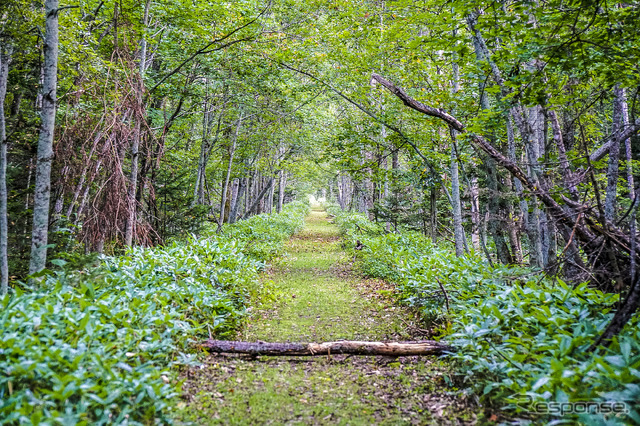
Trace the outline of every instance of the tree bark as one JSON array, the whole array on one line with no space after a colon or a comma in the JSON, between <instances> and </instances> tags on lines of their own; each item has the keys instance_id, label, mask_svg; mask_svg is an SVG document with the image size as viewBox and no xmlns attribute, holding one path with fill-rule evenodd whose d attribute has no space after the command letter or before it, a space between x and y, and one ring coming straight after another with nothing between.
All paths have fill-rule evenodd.
<instances>
[{"instance_id":1,"label":"tree bark","mask_svg":"<svg viewBox=\"0 0 640 426\"><path fill-rule=\"evenodd\" d=\"M487 225L488 231L494 241L498 261L504 264L513 264L513 258L509 250L505 237L500 212L500 193L498 183L498 171L495 160L489 156L484 158L483 161L487 178L487 184L489 191L489 197L487 205L488 209L488 221Z\"/></svg>"},{"instance_id":2,"label":"tree bark","mask_svg":"<svg viewBox=\"0 0 640 426\"><path fill-rule=\"evenodd\" d=\"M462 218L462 211L460 189L460 182L458 160L457 155L456 130L451 129L450 133L451 137L450 161L451 181L451 192L455 248L456 256L463 256L465 252L465 239ZM460 88L459 73L459 67L455 60L452 66L453 70L453 85L452 94L457 94Z\"/></svg>"},{"instance_id":3,"label":"tree bark","mask_svg":"<svg viewBox=\"0 0 640 426\"><path fill-rule=\"evenodd\" d=\"M235 202L232 204L229 217L229 223L231 224L235 223L238 213L239 207L244 197L247 186L247 178L240 178L238 184L237 194L235 197Z\"/></svg>"},{"instance_id":4,"label":"tree bark","mask_svg":"<svg viewBox=\"0 0 640 426\"><path fill-rule=\"evenodd\" d=\"M456 152L456 132L454 129L451 133L452 142L451 145L451 177L452 183L451 192L453 215L454 237L455 248L456 256L460 257L465 254L464 245L464 232L462 222L462 215L460 191L460 185L458 163Z\"/></svg>"},{"instance_id":5,"label":"tree bark","mask_svg":"<svg viewBox=\"0 0 640 426\"><path fill-rule=\"evenodd\" d=\"M8 216L7 205L8 201L6 169L7 171L7 147L6 132L5 109L4 105L7 91L9 64L11 60L11 50L6 48L0 47L0 296L6 295L8 288L8 279L9 275L8 262Z\"/></svg>"},{"instance_id":6,"label":"tree bark","mask_svg":"<svg viewBox=\"0 0 640 426\"><path fill-rule=\"evenodd\" d=\"M243 118L243 114L241 111L238 121L235 133L233 137L233 141L229 151L229 158L227 170L222 190L220 209L220 214L218 223L218 227L217 231L220 232L225 218L225 206L227 199L227 194L233 163L233 161L236 149L238 136L242 123Z\"/></svg>"},{"instance_id":7,"label":"tree bark","mask_svg":"<svg viewBox=\"0 0 640 426\"><path fill-rule=\"evenodd\" d=\"M612 144L609 149L609 158L607 174L607 183L604 208L604 212L606 220L615 221L617 188L619 173L619 160L621 139L616 136L624 126L623 113L626 102L624 89L617 84L614 89L613 119L612 132Z\"/></svg>"},{"instance_id":8,"label":"tree bark","mask_svg":"<svg viewBox=\"0 0 640 426\"><path fill-rule=\"evenodd\" d=\"M437 200L436 187L431 185L430 192L430 215L431 237L432 243L435 245L437 242L438 233L437 230Z\"/></svg>"},{"instance_id":9,"label":"tree bark","mask_svg":"<svg viewBox=\"0 0 640 426\"><path fill-rule=\"evenodd\" d=\"M139 152L141 133L141 117L135 118L136 122L131 149L131 169L129 179L129 185L127 193L128 207L129 208L125 231L125 246L130 247L133 243L133 236L135 232L135 223L137 219L137 204L136 195L138 178L139 162Z\"/></svg>"},{"instance_id":10,"label":"tree bark","mask_svg":"<svg viewBox=\"0 0 640 426\"><path fill-rule=\"evenodd\" d=\"M51 169L53 158L53 142L55 126L58 53L58 0L45 0L45 30L42 97L41 121L38 144L33 214L32 240L29 273L34 274L45 268L47 257L49 210L51 186Z\"/></svg>"},{"instance_id":11,"label":"tree bark","mask_svg":"<svg viewBox=\"0 0 640 426\"><path fill-rule=\"evenodd\" d=\"M248 218L256 209L260 204L266 194L270 189L273 185L275 180L274 178L269 178L267 183L264 187L258 194L252 205L248 208L243 218L244 219Z\"/></svg>"},{"instance_id":12,"label":"tree bark","mask_svg":"<svg viewBox=\"0 0 640 426\"><path fill-rule=\"evenodd\" d=\"M257 356L261 355L270 356L318 356L336 354L397 356L432 355L437 355L453 351L452 347L444 343L435 341L391 342L342 341L318 343L277 343L230 341L209 340L199 345L210 352L219 353L239 353Z\"/></svg>"},{"instance_id":13,"label":"tree bark","mask_svg":"<svg viewBox=\"0 0 640 426\"><path fill-rule=\"evenodd\" d=\"M282 170L278 173L280 174L279 179L278 192L278 196L277 211L279 214L282 210L284 204L285 192L287 182L287 178L286 171Z\"/></svg>"}]
</instances>

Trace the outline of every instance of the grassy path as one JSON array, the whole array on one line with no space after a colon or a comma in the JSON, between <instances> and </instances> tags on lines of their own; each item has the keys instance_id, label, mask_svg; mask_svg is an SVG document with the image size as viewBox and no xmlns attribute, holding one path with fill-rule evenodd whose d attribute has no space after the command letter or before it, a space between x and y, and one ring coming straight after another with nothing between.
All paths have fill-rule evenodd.
<instances>
[{"instance_id":1,"label":"grassy path","mask_svg":"<svg viewBox=\"0 0 640 426\"><path fill-rule=\"evenodd\" d=\"M369 424L473 424L473 415L451 384L447 365L437 358L425 357L351 357L339 355L328 357L282 358L264 357L254 360L240 356L210 356L202 367L189 370L185 375L185 401L180 420L200 424L340 424L364 425ZM287 256L270 270L266 278L273 280L280 296L274 307L253 313L239 339L279 342L294 341L304 342L345 339L382 340L420 338L407 333L407 325L414 321L409 312L395 306L379 292L385 283L361 278L350 272L346 255L341 249L336 227L329 223L323 211L314 210L307 219L305 229L288 242Z\"/></svg>"}]
</instances>

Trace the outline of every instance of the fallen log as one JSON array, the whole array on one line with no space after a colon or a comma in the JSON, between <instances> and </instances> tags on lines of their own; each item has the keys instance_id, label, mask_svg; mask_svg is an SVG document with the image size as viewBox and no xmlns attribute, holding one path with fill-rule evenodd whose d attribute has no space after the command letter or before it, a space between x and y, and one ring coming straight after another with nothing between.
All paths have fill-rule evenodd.
<instances>
[{"instance_id":1,"label":"fallen log","mask_svg":"<svg viewBox=\"0 0 640 426\"><path fill-rule=\"evenodd\" d=\"M202 348L215 353L237 353L254 355L281 356L310 356L340 354L363 355L404 356L419 355L436 355L453 351L452 347L444 343L433 341L387 342L341 341L318 343L277 343L210 340L201 344Z\"/></svg>"}]
</instances>

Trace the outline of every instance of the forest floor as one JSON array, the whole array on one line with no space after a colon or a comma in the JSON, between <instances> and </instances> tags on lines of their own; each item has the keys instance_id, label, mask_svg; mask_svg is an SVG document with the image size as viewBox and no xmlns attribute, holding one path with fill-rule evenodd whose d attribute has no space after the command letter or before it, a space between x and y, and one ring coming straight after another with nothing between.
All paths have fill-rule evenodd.
<instances>
[{"instance_id":1,"label":"forest floor","mask_svg":"<svg viewBox=\"0 0 640 426\"><path fill-rule=\"evenodd\" d=\"M394 358L378 356L359 357L340 355L317 357L262 357L254 359L242 356L211 355L205 358L202 365L183 371L183 394L177 423L214 424L390 424L475 424L478 408L455 386L455 377L446 361L435 357L402 357ZM288 242L286 255L265 273L264 279L272 280L278 295L276 302L253 312L237 340L280 342L317 342L339 340L412 340L424 338L428 335L412 312L394 304L390 296L393 289L382 281L362 278L351 269L351 260L341 248L337 227L331 224L323 211L316 207L307 218L305 228Z\"/></svg>"}]
</instances>

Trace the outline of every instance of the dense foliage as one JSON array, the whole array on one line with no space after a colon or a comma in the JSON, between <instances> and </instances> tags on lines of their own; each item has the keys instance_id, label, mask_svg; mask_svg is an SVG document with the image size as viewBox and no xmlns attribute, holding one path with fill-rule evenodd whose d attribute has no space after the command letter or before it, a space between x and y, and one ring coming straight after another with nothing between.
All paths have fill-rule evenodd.
<instances>
[{"instance_id":1,"label":"dense foliage","mask_svg":"<svg viewBox=\"0 0 640 426\"><path fill-rule=\"evenodd\" d=\"M640 334L637 326L640 321L638 315L614 341L610 347L593 353L587 350L612 316L619 295L602 293L584 283L571 287L558 278L548 277L528 269L489 264L479 256L455 257L450 248L433 245L426 237L414 232L384 233L384 227L374 224L361 214L338 214L336 220L346 238L346 243L353 248L360 242L359 265L363 273L396 283L399 301L418 309L438 327L440 337L452 342L456 348L453 358L460 361L459 367L466 377L466 381L489 404L513 410L520 415L530 415L534 403L581 401L627 402L628 416L613 417L621 424L640 420L640 386ZM591 415L582 419L591 423L605 421L605 417Z\"/></svg>"},{"instance_id":2,"label":"dense foliage","mask_svg":"<svg viewBox=\"0 0 640 426\"><path fill-rule=\"evenodd\" d=\"M300 226L308 207L301 203L291 203L279 214L257 216L241 225L207 237L192 238L151 249L136 248L119 257L104 257L99 266L88 271L72 272L63 268L46 276L44 287L35 291L19 290L0 299L0 423L117 424L170 423L170 400L177 395L173 365L193 362L193 340L213 336L228 337L237 329L250 301L254 301L266 291L257 274L265 262L277 254L277 248ZM269 249L255 249L266 245Z\"/></svg>"}]
</instances>

